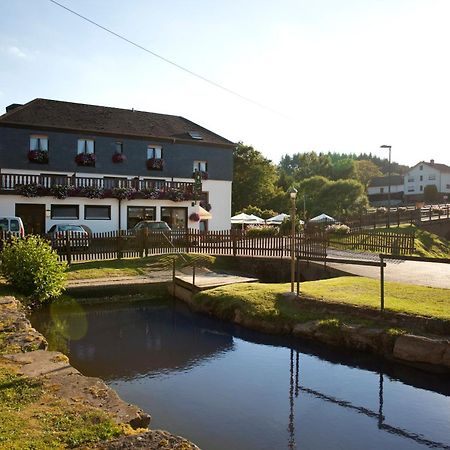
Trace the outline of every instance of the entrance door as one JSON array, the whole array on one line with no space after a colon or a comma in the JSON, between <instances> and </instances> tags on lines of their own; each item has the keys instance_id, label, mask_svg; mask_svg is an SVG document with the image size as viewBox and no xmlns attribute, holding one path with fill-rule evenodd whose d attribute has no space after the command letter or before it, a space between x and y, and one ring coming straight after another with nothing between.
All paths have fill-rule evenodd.
<instances>
[{"instance_id":1,"label":"entrance door","mask_svg":"<svg viewBox=\"0 0 450 450\"><path fill-rule=\"evenodd\" d=\"M45 227L45 204L22 204L16 203L15 210L15 215L21 218L24 224L25 232L27 234L43 234L46 232Z\"/></svg>"}]
</instances>

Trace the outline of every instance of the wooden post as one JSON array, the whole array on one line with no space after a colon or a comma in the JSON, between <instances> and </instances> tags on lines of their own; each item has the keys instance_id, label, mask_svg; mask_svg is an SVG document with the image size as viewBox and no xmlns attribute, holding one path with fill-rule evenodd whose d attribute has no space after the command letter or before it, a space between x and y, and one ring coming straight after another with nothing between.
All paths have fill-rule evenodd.
<instances>
[{"instance_id":1,"label":"wooden post","mask_svg":"<svg viewBox=\"0 0 450 450\"><path fill-rule=\"evenodd\" d=\"M233 256L237 256L237 241L236 232L233 232L233 230L231 230L232 234L232 246Z\"/></svg>"},{"instance_id":2,"label":"wooden post","mask_svg":"<svg viewBox=\"0 0 450 450\"><path fill-rule=\"evenodd\" d=\"M193 274L192 283L192 292L194 292L195 284L195 273L196 275L195 267L195 263L193 263L193 267L192 276Z\"/></svg>"},{"instance_id":3,"label":"wooden post","mask_svg":"<svg viewBox=\"0 0 450 450\"><path fill-rule=\"evenodd\" d=\"M298 256L297 255L296 280L297 285L296 287L296 291L297 297L299 297L300 289L300 261Z\"/></svg>"},{"instance_id":4,"label":"wooden post","mask_svg":"<svg viewBox=\"0 0 450 450\"><path fill-rule=\"evenodd\" d=\"M65 234L66 253L67 259L67 263L70 265L72 261L71 254L70 237L69 232L70 234L70 231L66 231Z\"/></svg>"},{"instance_id":5,"label":"wooden post","mask_svg":"<svg viewBox=\"0 0 450 450\"><path fill-rule=\"evenodd\" d=\"M384 302L385 298L384 285L384 259L383 254L380 254L380 305L382 313L384 310Z\"/></svg>"},{"instance_id":6,"label":"wooden post","mask_svg":"<svg viewBox=\"0 0 450 450\"><path fill-rule=\"evenodd\" d=\"M149 253L149 238L148 240L149 234L149 229L145 227L143 231L144 231L143 238L143 250L145 257L147 257Z\"/></svg>"}]
</instances>

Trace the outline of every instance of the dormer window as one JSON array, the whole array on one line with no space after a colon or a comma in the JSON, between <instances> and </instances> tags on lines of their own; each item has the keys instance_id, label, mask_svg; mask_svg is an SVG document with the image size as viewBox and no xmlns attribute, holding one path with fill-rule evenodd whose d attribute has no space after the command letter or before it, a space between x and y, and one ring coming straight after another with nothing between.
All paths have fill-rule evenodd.
<instances>
[{"instance_id":1,"label":"dormer window","mask_svg":"<svg viewBox=\"0 0 450 450\"><path fill-rule=\"evenodd\" d=\"M30 138L30 151L43 151L47 152L48 150L48 136L40 135L31 135Z\"/></svg>"},{"instance_id":2,"label":"dormer window","mask_svg":"<svg viewBox=\"0 0 450 450\"><path fill-rule=\"evenodd\" d=\"M419 170L423 170L423 165L420 165Z\"/></svg>"}]
</instances>

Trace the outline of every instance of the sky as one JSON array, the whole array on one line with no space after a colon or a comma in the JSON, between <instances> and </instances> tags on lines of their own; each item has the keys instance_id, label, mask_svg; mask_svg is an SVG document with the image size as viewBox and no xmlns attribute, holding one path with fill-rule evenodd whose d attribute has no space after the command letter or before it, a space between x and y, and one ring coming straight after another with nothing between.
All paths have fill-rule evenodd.
<instances>
[{"instance_id":1,"label":"sky","mask_svg":"<svg viewBox=\"0 0 450 450\"><path fill-rule=\"evenodd\" d=\"M283 155L309 151L364 152L387 156L381 145L392 145L392 160L409 165L429 159L450 165L450 61L448 48L450 41L450 0L165 0L57 0L62 4L164 57L257 103L250 102L215 87L95 27L47 0L0 0L0 114L10 103L24 103L38 97L170 114L183 116L233 141L252 145L276 163Z\"/></svg>"}]
</instances>

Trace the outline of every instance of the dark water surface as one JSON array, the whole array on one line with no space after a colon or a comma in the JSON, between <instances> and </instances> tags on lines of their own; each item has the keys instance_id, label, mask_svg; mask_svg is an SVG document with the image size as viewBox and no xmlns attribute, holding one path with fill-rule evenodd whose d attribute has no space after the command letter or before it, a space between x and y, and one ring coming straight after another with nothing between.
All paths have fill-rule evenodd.
<instances>
[{"instance_id":1,"label":"dark water surface","mask_svg":"<svg viewBox=\"0 0 450 450\"><path fill-rule=\"evenodd\" d=\"M235 450L270 449L400 449L450 448L450 381L448 377L433 375L389 363L361 353L337 351L307 342L261 335L189 312L184 305L152 302L109 305L84 305L80 308L58 309L36 313L32 319L33 324L57 346L69 355L71 363L85 375L102 377L124 400L138 405L152 414L152 428L161 428L190 439L203 449ZM77 339L64 340L63 334L69 334Z\"/></svg>"}]
</instances>

